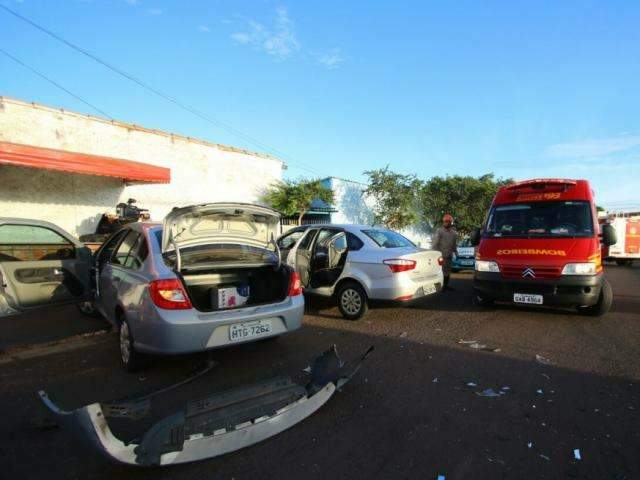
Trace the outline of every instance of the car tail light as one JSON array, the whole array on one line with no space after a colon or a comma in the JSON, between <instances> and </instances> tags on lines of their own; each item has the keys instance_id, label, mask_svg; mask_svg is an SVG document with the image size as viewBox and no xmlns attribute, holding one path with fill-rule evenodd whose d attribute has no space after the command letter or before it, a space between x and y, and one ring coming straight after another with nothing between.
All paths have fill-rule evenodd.
<instances>
[{"instance_id":1,"label":"car tail light","mask_svg":"<svg viewBox=\"0 0 640 480\"><path fill-rule=\"evenodd\" d=\"M303 290L299 274L295 271L292 271L290 275L288 294L286 294L290 297L301 295L303 292Z\"/></svg>"},{"instance_id":2,"label":"car tail light","mask_svg":"<svg viewBox=\"0 0 640 480\"><path fill-rule=\"evenodd\" d=\"M444 260L443 257L439 257L438 260L438 265L441 266L444 264Z\"/></svg>"},{"instance_id":3,"label":"car tail light","mask_svg":"<svg viewBox=\"0 0 640 480\"><path fill-rule=\"evenodd\" d=\"M191 309L192 305L180 280L178 279L168 279L166 280L157 280L150 282L149 287L150 295L155 305L163 309L173 310L186 309Z\"/></svg>"},{"instance_id":4,"label":"car tail light","mask_svg":"<svg viewBox=\"0 0 640 480\"><path fill-rule=\"evenodd\" d=\"M382 262L389 267L393 273L397 273L401 272L408 271L415 269L417 262L414 260L404 259L387 259Z\"/></svg>"}]
</instances>

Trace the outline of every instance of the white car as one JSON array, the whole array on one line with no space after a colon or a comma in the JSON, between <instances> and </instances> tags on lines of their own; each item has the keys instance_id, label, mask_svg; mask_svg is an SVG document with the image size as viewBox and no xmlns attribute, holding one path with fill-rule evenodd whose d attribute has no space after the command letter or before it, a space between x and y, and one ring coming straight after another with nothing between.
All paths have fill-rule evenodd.
<instances>
[{"instance_id":1,"label":"white car","mask_svg":"<svg viewBox=\"0 0 640 480\"><path fill-rule=\"evenodd\" d=\"M442 260L440 252L419 248L399 233L384 228L371 226L322 224L297 227L288 231L276 241L283 261L295 268L299 275L305 292L335 299L342 315L348 319L358 319L366 313L370 300L408 302L440 291L443 283Z\"/></svg>"}]
</instances>

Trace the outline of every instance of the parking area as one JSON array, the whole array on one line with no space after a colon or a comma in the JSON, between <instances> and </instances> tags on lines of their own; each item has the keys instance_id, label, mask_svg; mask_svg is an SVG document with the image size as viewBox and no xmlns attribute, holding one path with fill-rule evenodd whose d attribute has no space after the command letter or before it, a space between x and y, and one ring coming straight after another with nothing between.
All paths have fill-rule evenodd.
<instances>
[{"instance_id":1,"label":"parking area","mask_svg":"<svg viewBox=\"0 0 640 480\"><path fill-rule=\"evenodd\" d=\"M0 403L4 416L0 426L0 458L3 478L144 478L224 479L281 478L447 478L548 478L623 479L640 478L640 431L640 265L629 267L606 266L615 294L613 310L603 318L590 318L563 312L499 307L482 311L471 303L471 274L455 274L452 283L456 291L443 293L406 308L374 308L359 322L346 321L333 309L311 301L301 330L278 339L225 349L206 354L157 359L148 369L136 374L125 373L118 364L117 340L113 333L85 334L106 329L106 323L82 317L73 307L31 316L1 320ZM314 356L335 343L345 360L374 345L376 349L355 378L316 413L291 429L260 444L211 460L169 468L133 469L105 463L79 447L69 435L53 425L35 393L45 388L60 405L70 409L95 401L105 401L145 393L182 379L208 357L218 362L212 372L154 401L152 416L157 419L180 408L188 399L274 375L285 374L304 382L304 368ZM136 433L123 419L112 427L125 438L135 439ZM44 346L29 346L54 341Z\"/></svg>"}]
</instances>

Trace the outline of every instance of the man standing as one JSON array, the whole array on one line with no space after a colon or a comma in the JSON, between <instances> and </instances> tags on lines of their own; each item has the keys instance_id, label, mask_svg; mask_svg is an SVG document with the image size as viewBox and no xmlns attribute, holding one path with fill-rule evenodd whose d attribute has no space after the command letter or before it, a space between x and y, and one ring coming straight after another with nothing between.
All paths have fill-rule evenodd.
<instances>
[{"instance_id":1,"label":"man standing","mask_svg":"<svg viewBox=\"0 0 640 480\"><path fill-rule=\"evenodd\" d=\"M437 229L433 238L432 249L441 252L443 259L443 272L444 278L443 287L443 291L450 290L454 290L449 284L452 260L452 256L456 252L458 240L457 232L453 226L453 216L447 213L443 217L443 226Z\"/></svg>"}]
</instances>

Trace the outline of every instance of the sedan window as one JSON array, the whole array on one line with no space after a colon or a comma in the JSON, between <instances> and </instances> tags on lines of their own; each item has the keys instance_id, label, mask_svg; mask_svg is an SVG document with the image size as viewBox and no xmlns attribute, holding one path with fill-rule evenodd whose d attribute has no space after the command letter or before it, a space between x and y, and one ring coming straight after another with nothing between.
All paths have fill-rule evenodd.
<instances>
[{"instance_id":1,"label":"sedan window","mask_svg":"<svg viewBox=\"0 0 640 480\"><path fill-rule=\"evenodd\" d=\"M369 237L379 246L385 248L415 247L415 244L403 236L396 232L388 230L363 230L363 233Z\"/></svg>"},{"instance_id":2,"label":"sedan window","mask_svg":"<svg viewBox=\"0 0 640 480\"><path fill-rule=\"evenodd\" d=\"M73 243L56 232L48 228L34 225L19 225L5 224L0 227L0 261L30 261L71 259L75 257L75 247Z\"/></svg>"},{"instance_id":3,"label":"sedan window","mask_svg":"<svg viewBox=\"0 0 640 480\"><path fill-rule=\"evenodd\" d=\"M278 247L282 250L287 250L293 248L296 242L301 238L305 231L306 230L298 230L287 234L279 239L277 240Z\"/></svg>"},{"instance_id":4,"label":"sedan window","mask_svg":"<svg viewBox=\"0 0 640 480\"><path fill-rule=\"evenodd\" d=\"M112 264L126 266L126 261L128 256L130 252L135 246L140 236L141 235L133 231L129 231L129 232L124 239L120 244L117 249L115 254L111 262Z\"/></svg>"}]
</instances>

